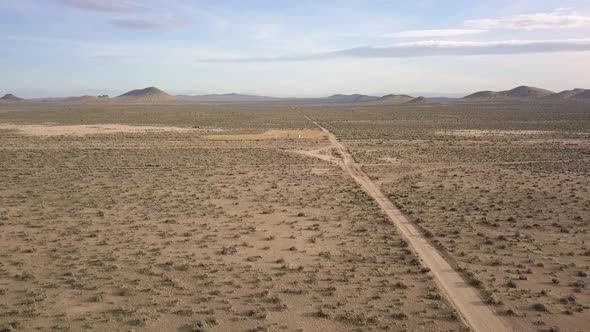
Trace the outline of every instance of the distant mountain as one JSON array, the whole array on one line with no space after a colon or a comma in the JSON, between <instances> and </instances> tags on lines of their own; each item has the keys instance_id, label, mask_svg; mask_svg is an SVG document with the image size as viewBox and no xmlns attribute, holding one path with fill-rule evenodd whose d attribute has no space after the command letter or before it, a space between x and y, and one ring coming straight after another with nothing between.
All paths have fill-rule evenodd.
<instances>
[{"instance_id":1,"label":"distant mountain","mask_svg":"<svg viewBox=\"0 0 590 332\"><path fill-rule=\"evenodd\" d=\"M352 94L348 95L344 94L338 94L327 97L311 98L287 98L252 95L248 95L233 93L221 94L197 95L193 96L185 95L181 95L175 96L180 100L184 100L202 102L279 102L302 103L316 103L320 104L341 103L362 103L369 102L392 103L396 103L400 104L413 99L414 97L402 95L389 95L381 97L361 94Z\"/></svg>"},{"instance_id":2,"label":"distant mountain","mask_svg":"<svg viewBox=\"0 0 590 332\"><path fill-rule=\"evenodd\" d=\"M323 98L316 99L319 103L355 103L375 101L379 99L380 97L361 94L343 95L345 94L338 94Z\"/></svg>"},{"instance_id":3,"label":"distant mountain","mask_svg":"<svg viewBox=\"0 0 590 332\"><path fill-rule=\"evenodd\" d=\"M548 99L554 100L565 99L569 99L576 96L577 95L585 92L589 90L581 89L574 89L572 90L568 90L545 97Z\"/></svg>"},{"instance_id":4,"label":"distant mountain","mask_svg":"<svg viewBox=\"0 0 590 332\"><path fill-rule=\"evenodd\" d=\"M0 100L9 101L23 101L24 99L18 97L12 94L7 94L0 98Z\"/></svg>"},{"instance_id":5,"label":"distant mountain","mask_svg":"<svg viewBox=\"0 0 590 332\"><path fill-rule=\"evenodd\" d=\"M429 97L428 100L435 102L451 102L459 100L457 99L459 98L443 97Z\"/></svg>"},{"instance_id":6,"label":"distant mountain","mask_svg":"<svg viewBox=\"0 0 590 332\"><path fill-rule=\"evenodd\" d=\"M220 94L198 95L191 96L187 95L180 95L176 96L179 100L183 100L205 102L258 102L277 101L281 101L285 99L281 98L271 97L266 96L248 95L233 93L227 94Z\"/></svg>"},{"instance_id":7,"label":"distant mountain","mask_svg":"<svg viewBox=\"0 0 590 332\"><path fill-rule=\"evenodd\" d=\"M389 94L381 97L362 94L337 94L327 97L305 98L287 97L287 98L256 95L250 95L234 93L226 94L189 95L177 95L176 99L181 100L200 102L284 102L304 104L313 104L350 103L361 103L382 104L395 105L407 103L415 99L413 96L401 94ZM423 100L418 100L415 102L448 102L457 100L457 98L434 97Z\"/></svg>"},{"instance_id":8,"label":"distant mountain","mask_svg":"<svg viewBox=\"0 0 590 332\"><path fill-rule=\"evenodd\" d=\"M419 104L431 103L435 102L431 100L422 96L415 98L405 103L406 104Z\"/></svg>"},{"instance_id":9,"label":"distant mountain","mask_svg":"<svg viewBox=\"0 0 590 332\"><path fill-rule=\"evenodd\" d=\"M144 89L138 89L130 91L122 95L117 97L116 99L121 100L137 102L148 102L169 101L176 100L176 97L172 96L165 92L157 88L153 87L149 87Z\"/></svg>"},{"instance_id":10,"label":"distant mountain","mask_svg":"<svg viewBox=\"0 0 590 332\"><path fill-rule=\"evenodd\" d=\"M590 93L590 90L582 89L574 89L572 90L568 90L545 97L545 99L550 100L587 100Z\"/></svg>"},{"instance_id":11,"label":"distant mountain","mask_svg":"<svg viewBox=\"0 0 590 332\"><path fill-rule=\"evenodd\" d=\"M107 100L110 98L106 95L96 96L84 95L86 96L82 96L65 98L64 101L68 101L85 102L100 101Z\"/></svg>"},{"instance_id":12,"label":"distant mountain","mask_svg":"<svg viewBox=\"0 0 590 332\"><path fill-rule=\"evenodd\" d=\"M58 97L45 97L43 98L34 98L28 99L28 100L36 102L58 102L66 100L68 98Z\"/></svg>"},{"instance_id":13,"label":"distant mountain","mask_svg":"<svg viewBox=\"0 0 590 332\"><path fill-rule=\"evenodd\" d=\"M390 94L379 98L374 101L374 103L385 104L403 104L415 99L415 97L407 95L402 95Z\"/></svg>"},{"instance_id":14,"label":"distant mountain","mask_svg":"<svg viewBox=\"0 0 590 332\"><path fill-rule=\"evenodd\" d=\"M490 99L533 99L546 97L555 94L554 92L547 90L539 88L527 86L520 86L510 90L496 92L492 91L481 91L461 98L465 100Z\"/></svg>"},{"instance_id":15,"label":"distant mountain","mask_svg":"<svg viewBox=\"0 0 590 332\"><path fill-rule=\"evenodd\" d=\"M179 100L202 102L271 102L303 104L366 103L372 105L391 105L416 104L463 101L473 102L522 100L523 101L533 100L546 101L574 100L590 101L590 89L578 89L568 90L557 93L539 88L527 86L520 86L513 89L504 91L480 91L461 98L431 97L417 97L401 94L389 94L381 97L362 94L337 94L327 97L305 98L287 98L240 94L236 93L199 95L192 96L186 95L173 96L155 87L133 90L110 100L109 95L72 97L66 98L46 98L30 99L29 101L55 102L62 101L89 102L107 100L138 102L153 102ZM8 93L0 101L15 101L24 100Z\"/></svg>"},{"instance_id":16,"label":"distant mountain","mask_svg":"<svg viewBox=\"0 0 590 332\"><path fill-rule=\"evenodd\" d=\"M515 98L539 98L554 94L555 92L539 88L527 86L520 86L511 90L499 92L498 96L502 97Z\"/></svg>"},{"instance_id":17,"label":"distant mountain","mask_svg":"<svg viewBox=\"0 0 590 332\"><path fill-rule=\"evenodd\" d=\"M491 99L497 97L497 92L491 91L481 91L474 93L464 97L461 99Z\"/></svg>"},{"instance_id":18,"label":"distant mountain","mask_svg":"<svg viewBox=\"0 0 590 332\"><path fill-rule=\"evenodd\" d=\"M585 90L585 91L575 95L569 99L580 100L590 101L590 90Z\"/></svg>"}]
</instances>

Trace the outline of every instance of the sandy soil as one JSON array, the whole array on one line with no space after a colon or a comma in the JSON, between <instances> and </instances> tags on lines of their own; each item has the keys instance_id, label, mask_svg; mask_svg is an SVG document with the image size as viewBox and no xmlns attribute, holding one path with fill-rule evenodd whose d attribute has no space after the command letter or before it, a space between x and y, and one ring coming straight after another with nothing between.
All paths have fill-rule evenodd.
<instances>
[{"instance_id":1,"label":"sandy soil","mask_svg":"<svg viewBox=\"0 0 590 332\"><path fill-rule=\"evenodd\" d=\"M254 140L206 140L206 128L217 128L229 136L260 135L270 131L318 131L314 124L284 105L199 105L187 103L128 105L44 103L0 104L1 125L80 126L118 124L126 126L175 127L189 130L46 136L26 135L12 128L0 130L0 330L185 331L459 331L467 329L436 280L378 204L335 161L342 156L325 137ZM588 225L590 218L590 113L585 105L505 104L418 106L306 106L302 109L339 138L362 171L444 257L512 329L518 331L584 331L588 325L590 256ZM439 135L438 133L464 130L520 132L516 135Z\"/></svg>"},{"instance_id":2,"label":"sandy soil","mask_svg":"<svg viewBox=\"0 0 590 332\"><path fill-rule=\"evenodd\" d=\"M304 111L319 119L342 139L371 178L406 217L419 227L430 241L462 275L467 282L478 289L483 299L517 331L585 331L589 323L590 296L587 285L590 268L589 252L590 190L590 113L585 105L571 105L563 107L541 104L528 105L441 105L436 109L415 107L397 108L355 107L354 111L309 107ZM516 131L519 135L442 136L437 133L474 128L483 132ZM383 158L396 158L400 164L383 164Z\"/></svg>"},{"instance_id":3,"label":"sandy soil","mask_svg":"<svg viewBox=\"0 0 590 332\"><path fill-rule=\"evenodd\" d=\"M550 131L530 130L469 130L465 129L465 130L439 131L434 134L443 135L462 136L471 137L494 136L520 135L535 135L550 134L554 132Z\"/></svg>"},{"instance_id":4,"label":"sandy soil","mask_svg":"<svg viewBox=\"0 0 590 332\"><path fill-rule=\"evenodd\" d=\"M38 137L0 129L0 271L0 326L3 330L184 331L467 331L454 309L442 297L433 279L372 199L335 164L289 150L320 150L330 143L326 139L243 141L210 141L193 131L125 133L95 135ZM287 112L277 115L262 113L252 119L250 111L236 111L234 117L220 116L218 110L203 109L191 112L161 113L162 124L175 117L180 125L187 123L183 116L193 119L189 126L221 128L236 135L254 130L264 133L270 119L297 124L288 130L307 127L306 120ZM104 124L105 109L91 113L65 112L59 126L80 115ZM33 112L8 113L11 122L32 122ZM126 114L133 126L145 120L145 109ZM250 119L249 128L239 128L232 122L241 117ZM39 108L37 117L45 119L55 112Z\"/></svg>"},{"instance_id":5,"label":"sandy soil","mask_svg":"<svg viewBox=\"0 0 590 332\"><path fill-rule=\"evenodd\" d=\"M341 159L339 159L339 164L380 206L392 222L400 231L404 238L423 261L425 266L435 277L437 283L450 303L455 307L467 325L475 331L509 331L508 326L487 306L479 295L451 266L430 242L422 234L392 203L356 162L346 146L338 140L336 136L314 119L299 111L300 114L315 124L325 132Z\"/></svg>"},{"instance_id":6,"label":"sandy soil","mask_svg":"<svg viewBox=\"0 0 590 332\"><path fill-rule=\"evenodd\" d=\"M63 135L74 136L78 136L102 134L125 133L169 132L183 132L198 131L196 129L166 126L134 126L119 124L106 124L84 125L58 125L52 124L34 125L12 124L0 124L0 130L15 130L25 134L39 136L58 136ZM198 130L203 132L214 131L219 131L219 129L210 129L206 130Z\"/></svg>"},{"instance_id":7,"label":"sandy soil","mask_svg":"<svg viewBox=\"0 0 590 332\"><path fill-rule=\"evenodd\" d=\"M250 134L212 135L205 136L206 139L213 140L235 140L239 141L250 140L258 140L281 139L320 139L325 138L325 134L321 131L317 130L270 130L265 132L257 134Z\"/></svg>"}]
</instances>

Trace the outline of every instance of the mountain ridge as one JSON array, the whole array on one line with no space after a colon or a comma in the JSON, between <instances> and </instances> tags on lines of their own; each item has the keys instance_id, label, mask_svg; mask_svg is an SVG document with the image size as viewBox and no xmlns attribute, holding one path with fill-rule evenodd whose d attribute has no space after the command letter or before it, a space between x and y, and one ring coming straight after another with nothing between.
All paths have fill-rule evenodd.
<instances>
[{"instance_id":1,"label":"mountain ridge","mask_svg":"<svg viewBox=\"0 0 590 332\"><path fill-rule=\"evenodd\" d=\"M430 97L415 97L404 94L390 94L379 96L360 94L336 94L325 97L275 97L234 93L195 95L181 95L173 96L155 87L132 90L112 99L107 95L91 96L87 95L57 98L46 98L28 99L32 102L58 102L62 101L89 102L105 100L115 101L140 102L181 101L208 102L275 102L309 104L364 103L372 105L390 105L461 102L531 101L536 100L540 101L555 102L568 100L575 101L590 101L590 90L579 88L561 91L557 93L541 88L523 85L509 90L499 91L484 90L476 92L460 98ZM9 93L0 98L0 101L19 101L26 100Z\"/></svg>"}]
</instances>

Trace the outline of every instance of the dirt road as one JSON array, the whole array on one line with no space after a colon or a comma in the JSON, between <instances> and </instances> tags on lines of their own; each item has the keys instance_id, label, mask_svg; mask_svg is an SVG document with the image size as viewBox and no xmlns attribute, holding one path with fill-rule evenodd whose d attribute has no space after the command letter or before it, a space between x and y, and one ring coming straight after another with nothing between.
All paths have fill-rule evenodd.
<instances>
[{"instance_id":1,"label":"dirt road","mask_svg":"<svg viewBox=\"0 0 590 332\"><path fill-rule=\"evenodd\" d=\"M510 330L506 324L484 303L476 290L466 283L463 279L423 235L419 231L392 203L382 192L378 186L374 183L356 162L344 144L340 142L336 136L324 127L317 121L298 110L299 113L317 126L328 135L329 140L341 156L340 165L367 193L375 199L390 219L397 227L413 249L423 261L424 265L428 267L435 278L436 282L450 303L454 306L465 322L471 329L477 332L483 331L498 332Z\"/></svg>"}]
</instances>

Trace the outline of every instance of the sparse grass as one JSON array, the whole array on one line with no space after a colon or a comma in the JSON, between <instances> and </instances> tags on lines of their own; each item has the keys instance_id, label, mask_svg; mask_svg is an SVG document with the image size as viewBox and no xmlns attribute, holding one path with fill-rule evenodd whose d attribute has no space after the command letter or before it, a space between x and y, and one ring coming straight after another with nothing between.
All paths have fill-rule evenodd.
<instances>
[{"instance_id":1,"label":"sparse grass","mask_svg":"<svg viewBox=\"0 0 590 332\"><path fill-rule=\"evenodd\" d=\"M285 140L310 139L317 140L326 139L326 134L319 130L270 130L263 133L257 134L249 134L227 135L208 135L204 137L209 140L235 141L266 140Z\"/></svg>"},{"instance_id":2,"label":"sparse grass","mask_svg":"<svg viewBox=\"0 0 590 332\"><path fill-rule=\"evenodd\" d=\"M43 324L76 330L106 330L114 324L123 329L170 330L242 330L288 329L320 323L334 330L382 329L393 326L408 330L461 330L465 328L438 291L432 277L371 199L333 163L287 151L315 151L327 146L323 134L298 114L282 106L113 105L99 109L85 104L70 110L67 105L50 103L0 112L0 122L25 123L161 125L203 129L192 131L38 138L0 129L0 254L0 270L7 306L0 306L0 327L20 320L22 331ZM554 109L521 105L501 107L443 106L436 109L363 107L351 111L348 106L305 110L326 124L349 146L358 162L408 216L426 230L433 243L472 275L470 283L489 295L487 302L509 319L531 321L541 314L546 325L574 331L567 323L584 317L588 300L586 268L580 261L588 258L588 162L584 162L589 128L587 110L579 108ZM553 133L521 135L507 139L496 134L479 137L435 135L436 130L539 130ZM201 137L205 129L222 129L222 136L211 140ZM532 308L533 303L546 303L552 314ZM85 313L70 312L67 320L59 315L79 306ZM516 280L517 288L505 287L507 280ZM18 297L18 288L35 291Z\"/></svg>"},{"instance_id":3,"label":"sparse grass","mask_svg":"<svg viewBox=\"0 0 590 332\"><path fill-rule=\"evenodd\" d=\"M533 325L533 318L541 313L531 307L531 297L544 296L548 306L556 306L550 315L543 315L546 326L559 326L565 330L579 330L581 319L576 305L557 301L570 293L585 294L584 271L580 266L587 259L589 238L586 221L589 217L590 185L590 157L585 151L590 148L590 113L586 104L557 105L537 103L521 104L485 104L397 107L356 107L349 111L318 107L305 111L327 125L341 138L346 140L356 159L406 216L417 224L438 250L443 251L462 271L468 283L476 287L489 304L495 305L502 313L507 307L516 312L509 318Z\"/></svg>"}]
</instances>

